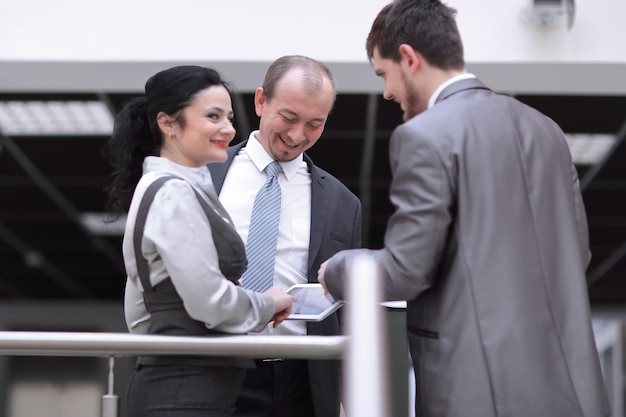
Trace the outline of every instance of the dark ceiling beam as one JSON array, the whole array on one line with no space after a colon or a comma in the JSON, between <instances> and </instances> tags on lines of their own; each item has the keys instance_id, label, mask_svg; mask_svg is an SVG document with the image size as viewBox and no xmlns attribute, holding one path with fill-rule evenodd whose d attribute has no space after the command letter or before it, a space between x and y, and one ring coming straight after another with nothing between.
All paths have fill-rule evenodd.
<instances>
[{"instance_id":1,"label":"dark ceiling beam","mask_svg":"<svg viewBox=\"0 0 626 417\"><path fill-rule=\"evenodd\" d=\"M377 123L378 107L378 94L369 94L367 98L366 111L366 121L359 180L359 196L362 206L362 247L368 247L370 234L371 212L371 188L373 165Z\"/></svg>"},{"instance_id":2,"label":"dark ceiling beam","mask_svg":"<svg viewBox=\"0 0 626 417\"><path fill-rule=\"evenodd\" d=\"M21 254L24 263L27 267L38 270L44 273L56 284L76 297L92 297L93 295L87 288L80 284L70 276L47 260L43 255L28 244L4 225L0 222L0 238ZM8 292L8 295L19 296L25 295L24 291L9 283L2 281L0 284L0 292Z\"/></svg>"},{"instance_id":3,"label":"dark ceiling beam","mask_svg":"<svg viewBox=\"0 0 626 417\"><path fill-rule=\"evenodd\" d=\"M324 129L324 137L331 137L335 140L342 140L344 139L351 140L362 137L365 133L365 129ZM388 140L394 130L385 130L382 129L375 131L375 139Z\"/></svg>"},{"instance_id":4,"label":"dark ceiling beam","mask_svg":"<svg viewBox=\"0 0 626 417\"><path fill-rule=\"evenodd\" d=\"M125 274L125 269L121 261L119 251L115 249L104 239L94 235L84 226L80 219L81 213L39 170L21 150L12 139L0 133L0 145L3 144L6 149L46 195L67 215L70 220L74 222L79 229L83 231L86 236L93 247L103 254L122 274Z\"/></svg>"},{"instance_id":5,"label":"dark ceiling beam","mask_svg":"<svg viewBox=\"0 0 626 417\"><path fill-rule=\"evenodd\" d=\"M0 294L7 296L13 297L24 298L28 296L26 292L7 281L3 279L0 279Z\"/></svg>"},{"instance_id":6,"label":"dark ceiling beam","mask_svg":"<svg viewBox=\"0 0 626 417\"><path fill-rule=\"evenodd\" d=\"M599 216L588 215L587 220L590 227L595 228L603 227L604 228L622 228L626 227L626 216L620 216L598 215Z\"/></svg>"},{"instance_id":7,"label":"dark ceiling beam","mask_svg":"<svg viewBox=\"0 0 626 417\"><path fill-rule=\"evenodd\" d=\"M588 286L590 287L596 282L604 276L626 255L626 241L625 241L620 245L608 256L599 264L592 270L587 274L587 278Z\"/></svg>"},{"instance_id":8,"label":"dark ceiling beam","mask_svg":"<svg viewBox=\"0 0 626 417\"><path fill-rule=\"evenodd\" d=\"M71 176L50 176L49 178L53 180L56 185L63 187L96 187L101 188L103 183L109 180L109 176L78 176L75 175ZM33 187L32 179L26 175L4 175L0 177L0 187Z\"/></svg>"},{"instance_id":9,"label":"dark ceiling beam","mask_svg":"<svg viewBox=\"0 0 626 417\"><path fill-rule=\"evenodd\" d=\"M590 185L595 182L597 176L602 169L613 156L616 150L622 143L626 134L626 121L624 121L617 133L616 140L609 151L600 162L592 166L581 179L580 186L582 192L590 188ZM587 272L587 282L590 287L608 273L626 254L626 241L619 246L599 264L592 270Z\"/></svg>"},{"instance_id":10,"label":"dark ceiling beam","mask_svg":"<svg viewBox=\"0 0 626 417\"><path fill-rule=\"evenodd\" d=\"M626 180L621 179L619 180L612 179L610 180L600 180L596 179L586 187L587 190L591 190L614 191L621 191L626 190Z\"/></svg>"}]
</instances>

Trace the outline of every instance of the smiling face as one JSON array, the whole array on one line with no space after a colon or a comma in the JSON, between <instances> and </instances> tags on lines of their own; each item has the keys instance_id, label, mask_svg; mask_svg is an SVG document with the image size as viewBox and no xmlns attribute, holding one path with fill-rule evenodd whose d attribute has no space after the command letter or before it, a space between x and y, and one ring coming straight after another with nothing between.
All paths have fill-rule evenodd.
<instances>
[{"instance_id":1,"label":"smiling face","mask_svg":"<svg viewBox=\"0 0 626 417\"><path fill-rule=\"evenodd\" d=\"M320 89L312 89L301 69L293 69L288 72L278 81L272 98L268 99L261 86L255 92L255 107L256 113L260 118L260 126L257 138L269 154L278 161L290 161L310 148L317 142L323 132L326 120L332 108L334 100L334 91L330 80L324 76Z\"/></svg>"},{"instance_id":2,"label":"smiling face","mask_svg":"<svg viewBox=\"0 0 626 417\"><path fill-rule=\"evenodd\" d=\"M229 92L221 85L215 85L198 92L191 103L182 110L181 118L185 123L180 123L173 117L160 113L157 120L164 134L164 138L161 155L180 165L198 167L210 162L221 162L227 159L226 149L236 134L232 123L233 115L231 98Z\"/></svg>"}]
</instances>

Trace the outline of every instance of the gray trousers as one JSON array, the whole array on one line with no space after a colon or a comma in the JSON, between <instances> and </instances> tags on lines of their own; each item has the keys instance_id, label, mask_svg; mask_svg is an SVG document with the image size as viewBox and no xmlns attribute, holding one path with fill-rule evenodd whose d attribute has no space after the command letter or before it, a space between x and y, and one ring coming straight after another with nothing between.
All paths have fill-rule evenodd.
<instances>
[{"instance_id":1,"label":"gray trousers","mask_svg":"<svg viewBox=\"0 0 626 417\"><path fill-rule=\"evenodd\" d=\"M235 409L235 402L246 370L240 368L186 365L138 365L129 382L127 400L127 417L231 417Z\"/></svg>"}]
</instances>

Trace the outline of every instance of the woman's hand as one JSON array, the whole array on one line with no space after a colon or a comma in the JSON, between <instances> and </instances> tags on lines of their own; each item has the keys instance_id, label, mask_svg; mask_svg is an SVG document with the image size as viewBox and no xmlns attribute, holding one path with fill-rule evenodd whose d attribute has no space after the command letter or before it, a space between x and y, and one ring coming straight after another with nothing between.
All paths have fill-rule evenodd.
<instances>
[{"instance_id":1,"label":"woman's hand","mask_svg":"<svg viewBox=\"0 0 626 417\"><path fill-rule=\"evenodd\" d=\"M293 302L297 300L296 298L287 294L284 290L276 288L270 288L264 293L271 296L275 303L275 313L271 320L274 328L281 324L292 312L292 306Z\"/></svg>"}]
</instances>

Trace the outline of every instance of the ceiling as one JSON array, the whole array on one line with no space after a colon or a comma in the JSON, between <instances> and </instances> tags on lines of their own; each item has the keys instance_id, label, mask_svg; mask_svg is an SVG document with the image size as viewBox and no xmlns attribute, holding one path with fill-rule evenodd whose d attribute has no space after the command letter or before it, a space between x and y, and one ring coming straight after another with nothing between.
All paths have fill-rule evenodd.
<instances>
[{"instance_id":1,"label":"ceiling","mask_svg":"<svg viewBox=\"0 0 626 417\"><path fill-rule=\"evenodd\" d=\"M125 279L121 256L121 236L103 236L92 233L80 221L82 213L103 212L106 196L103 190L109 182L109 168L102 156L102 149L108 137L100 135L78 135L16 136L0 135L0 298L25 299L122 299ZM593 166L578 166L588 216L593 257L588 273L591 303L597 306L626 304L626 163L626 149L624 145L626 96L560 95L521 95L516 97L550 116L568 133L604 133L617 135L618 139L607 159ZM364 244L371 248L381 247L386 222L392 211L387 194L390 181L387 147L391 131L401 121L398 105L383 100L379 94L340 93L322 139L308 152L318 165L334 174L360 197L364 206ZM92 94L63 93L45 94L14 92L0 95L0 100L101 100L115 113L134 93L97 91ZM235 105L238 139L259 123L252 108L252 92L236 95Z\"/></svg>"}]
</instances>

